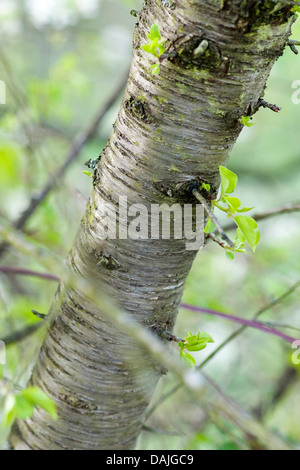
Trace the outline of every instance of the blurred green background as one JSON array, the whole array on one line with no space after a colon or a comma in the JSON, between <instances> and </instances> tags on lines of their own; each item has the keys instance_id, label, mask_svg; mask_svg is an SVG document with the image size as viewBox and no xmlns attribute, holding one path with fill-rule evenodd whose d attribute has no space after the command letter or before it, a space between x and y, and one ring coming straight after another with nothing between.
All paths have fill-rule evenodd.
<instances>
[{"instance_id":1,"label":"blurred green background","mask_svg":"<svg viewBox=\"0 0 300 470\"><path fill-rule=\"evenodd\" d=\"M0 0L0 77L7 85L6 105L0 105L0 216L13 222L27 206L31 198L43 188L49 176L62 164L76 135L85 128L108 98L130 64L132 49L132 35L136 20L129 12L140 8L142 1L102 0ZM238 255L234 261L228 261L220 247L210 242L201 252L194 264L185 288L184 302L237 315L249 319L263 306L280 295L300 278L299 240L300 236L299 212L276 217L259 223L262 237L256 254ZM275 66L264 98L283 107L279 115L263 108L254 117L255 126L244 129L229 161L229 168L240 176L237 195L246 206L255 206L253 213L263 212L290 203L299 203L300 106L292 103L292 83L300 78L300 55L296 57L288 47ZM254 410L261 406L264 411L264 422L298 446L300 439L300 417L298 369L291 373L291 348L288 343L259 331L249 329L224 348L205 368L205 372L231 397L247 409ZM39 207L26 225L26 232L61 256L66 257L76 232L91 190L91 178L83 174L85 161L98 156L111 132L121 100L121 95L99 126L97 134L84 148L63 178L61 183ZM184 392L180 391L164 402L146 423L151 427L140 436L138 446L143 449L225 449L248 448L238 428L220 416L211 414L206 405L196 406ZM34 278L0 274L0 337L39 320L32 315L31 309L47 313L56 289L56 283ZM237 328L236 324L212 316L180 311L175 333L184 337L188 331L205 330L213 336L215 343L196 356L199 363ZM5 377L23 384L29 374L28 365L39 342L37 335L7 350L7 365L2 369ZM300 329L299 291L295 291L289 298L263 316L262 320L284 323ZM0 264L42 271L41 266L11 249L1 260ZM175 382L170 375L161 380L154 401L171 389ZM293 38L300 39L300 21L293 26ZM274 395L283 383L283 397L276 401ZM284 329L286 333L299 338L298 330ZM203 380L203 389L211 387Z\"/></svg>"}]
</instances>

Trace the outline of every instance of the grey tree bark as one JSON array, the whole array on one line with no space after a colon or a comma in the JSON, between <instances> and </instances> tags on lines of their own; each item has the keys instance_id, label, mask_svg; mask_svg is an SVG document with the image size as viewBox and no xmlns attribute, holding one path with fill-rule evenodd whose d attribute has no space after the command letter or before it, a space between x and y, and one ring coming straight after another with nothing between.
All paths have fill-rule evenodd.
<instances>
[{"instance_id":1,"label":"grey tree bark","mask_svg":"<svg viewBox=\"0 0 300 470\"><path fill-rule=\"evenodd\" d=\"M126 91L114 129L96 169L92 194L68 260L73 270L81 276L98 282L118 305L148 327L162 327L171 330L174 324L184 285L196 253L186 250L184 240L101 240L99 236L104 219L99 208L104 201L118 206L119 195L127 196L128 204L141 203L148 207L152 204L192 202L191 195L175 189L191 181L208 182L215 192L219 186L218 166L226 164L230 152L242 128L239 119L258 110L258 101L264 94L267 79L274 63L285 49L294 19L291 2L251 0L177 0L173 2L146 0L139 15L133 43L133 58ZM138 347L109 321L103 312L74 290L67 290L61 284L52 308L56 316L43 344L32 378L33 383L43 388L56 401L60 420L54 423L42 410L36 410L33 418L15 425L11 438L13 449L133 449L142 424L144 413L161 373L149 359L131 361L132 357L140 355ZM155 60L141 48L153 23L159 24L162 37L166 39L166 58L161 62L159 75L151 75L148 67ZM205 38L209 46L201 56L193 52Z\"/></svg>"}]
</instances>

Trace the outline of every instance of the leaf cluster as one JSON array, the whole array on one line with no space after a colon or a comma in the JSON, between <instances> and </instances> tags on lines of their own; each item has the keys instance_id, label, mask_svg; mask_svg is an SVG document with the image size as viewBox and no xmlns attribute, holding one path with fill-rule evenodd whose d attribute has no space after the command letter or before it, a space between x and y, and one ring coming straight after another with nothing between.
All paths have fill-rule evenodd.
<instances>
[{"instance_id":1,"label":"leaf cluster","mask_svg":"<svg viewBox=\"0 0 300 470\"><path fill-rule=\"evenodd\" d=\"M159 28L157 24L153 24L151 27L149 35L147 32L148 43L142 46L142 49L146 52L152 54L155 58L159 59L159 58L165 51L164 42L166 41L162 39L161 36ZM158 62L154 64L153 63L150 67L150 71L151 69L153 75L157 75L158 74L160 70L159 64Z\"/></svg>"}]
</instances>

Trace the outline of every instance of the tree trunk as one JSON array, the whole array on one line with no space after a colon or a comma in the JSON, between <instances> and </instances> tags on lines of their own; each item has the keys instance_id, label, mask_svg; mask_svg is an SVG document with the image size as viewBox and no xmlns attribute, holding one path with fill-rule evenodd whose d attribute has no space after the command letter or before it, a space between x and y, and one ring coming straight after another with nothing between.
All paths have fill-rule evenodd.
<instances>
[{"instance_id":1,"label":"tree trunk","mask_svg":"<svg viewBox=\"0 0 300 470\"><path fill-rule=\"evenodd\" d=\"M118 207L119 196L127 197L128 205L139 203L149 208L151 204L192 202L190 193L176 192L177 187L192 181L208 182L215 193L219 184L219 165L224 165L242 128L240 118L258 110L258 100L263 96L267 78L275 61L283 52L290 34L293 21L292 7L285 2L249 0L180 0L172 3L158 0L146 0L139 16L134 38L134 54L126 91L114 129L95 172L93 191L68 260L73 270L86 278L96 280L119 306L148 327L172 329L176 317L185 281L197 252L186 250L185 240L162 240L100 239L104 221L101 206L106 201ZM51 310L57 314L44 342L32 378L32 383L42 387L57 403L60 421L54 422L40 409L36 410L33 418L16 424L10 440L14 449L133 449L142 424L144 413L161 372L154 367L150 359L144 359L142 368L139 360L131 361L140 352L136 345L110 322L100 308L95 307L76 291L68 291L61 285ZM166 42L166 58L161 62L159 75L152 75L148 66L156 60L141 49L153 23L157 23ZM199 55L193 52L204 39L209 43L206 51Z\"/></svg>"}]
</instances>

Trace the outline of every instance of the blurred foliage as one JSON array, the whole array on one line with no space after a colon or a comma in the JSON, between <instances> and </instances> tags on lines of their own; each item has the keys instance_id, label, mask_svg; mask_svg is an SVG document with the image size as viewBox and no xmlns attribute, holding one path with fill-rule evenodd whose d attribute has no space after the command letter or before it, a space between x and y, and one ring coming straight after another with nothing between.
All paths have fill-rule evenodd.
<instances>
[{"instance_id":1,"label":"blurred foliage","mask_svg":"<svg viewBox=\"0 0 300 470\"><path fill-rule=\"evenodd\" d=\"M131 8L139 9L142 2L131 0L46 0L0 0L0 78L7 84L7 104L0 107L0 216L13 222L63 161L76 134L87 125L109 95L130 63L132 35L136 19L128 14ZM299 212L260 222L261 240L256 254L238 255L230 262L217 244L209 243L195 262L185 287L184 302L251 318L259 308L281 294L300 278L300 261L298 240L300 236ZM292 81L299 79L299 59L287 48L273 70L264 99L283 107L279 115L263 108L255 116L255 126L244 129L231 156L229 168L239 175L238 197L256 208L251 214L278 207L286 203L299 203L299 120L300 106L292 103ZM272 398L282 375L290 364L291 347L282 340L248 328L241 336L228 345L206 366L205 370L227 394L248 409L256 409L261 403L266 410L264 421L296 445L300 440L299 380L294 381L280 401L272 406ZM91 179L82 174L84 161L98 156L110 134L120 104L119 100L102 123L95 138L85 147L62 181L35 213L26 226L26 233L64 257L70 248L91 190ZM150 427L172 433L167 435L146 431L140 435L138 446L144 449L242 449L250 447L237 427L209 410L204 401L202 407L194 405L185 392L180 390L161 405L148 421ZM47 313L56 288L55 283L33 278L0 274L0 338L39 320L31 313L31 309ZM207 330L216 342L196 355L198 364L238 327L233 323L212 316L183 311L178 316L176 335L183 337L188 331ZM25 385L42 336L38 333L17 346L7 347L7 363L2 369L7 380L5 390L13 390L16 384ZM288 299L264 315L261 319L286 323L299 328L299 292L295 291ZM1 259L1 264L41 270L36 263L11 250ZM166 376L161 381L152 403L174 386L174 378ZM300 39L300 20L294 26L294 39ZM203 378L203 390L211 389ZM289 334L300 335L297 331L288 330Z\"/></svg>"}]
</instances>

